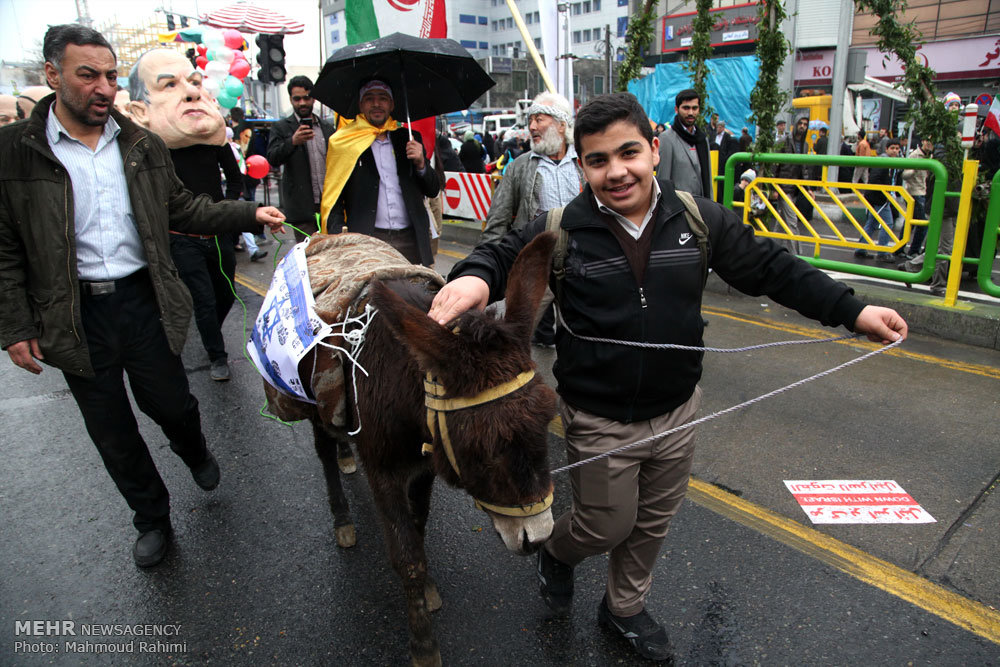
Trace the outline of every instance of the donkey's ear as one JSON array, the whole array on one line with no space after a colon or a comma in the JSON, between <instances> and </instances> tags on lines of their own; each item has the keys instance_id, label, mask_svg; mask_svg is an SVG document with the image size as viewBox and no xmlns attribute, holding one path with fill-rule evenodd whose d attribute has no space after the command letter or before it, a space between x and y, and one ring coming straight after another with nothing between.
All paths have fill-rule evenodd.
<instances>
[{"instance_id":1,"label":"donkey's ear","mask_svg":"<svg viewBox=\"0 0 1000 667\"><path fill-rule=\"evenodd\" d=\"M380 280L372 281L371 290L372 302L389 327L394 336L405 345L423 371L435 371L459 354L457 337L429 317L421 310L407 303Z\"/></svg>"},{"instance_id":2,"label":"donkey's ear","mask_svg":"<svg viewBox=\"0 0 1000 667\"><path fill-rule=\"evenodd\" d=\"M536 312L547 288L551 257L557 238L556 232L543 232L523 248L516 259L509 276L505 297L506 301L505 321L515 325L526 340L533 330Z\"/></svg>"}]
</instances>

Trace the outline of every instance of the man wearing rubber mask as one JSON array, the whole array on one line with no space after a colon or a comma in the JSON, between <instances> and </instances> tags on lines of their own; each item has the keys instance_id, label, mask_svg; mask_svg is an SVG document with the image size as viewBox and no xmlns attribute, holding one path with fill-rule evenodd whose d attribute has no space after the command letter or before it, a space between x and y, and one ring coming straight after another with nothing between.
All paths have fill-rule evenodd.
<instances>
[{"instance_id":1,"label":"man wearing rubber mask","mask_svg":"<svg viewBox=\"0 0 1000 667\"><path fill-rule=\"evenodd\" d=\"M355 120L341 128L330 138L326 159L326 170L321 207L321 220L327 224L327 233L339 233L346 224L347 231L371 235L390 244L413 264L433 265L430 243L430 219L423 198L436 196L440 188L436 171L429 166L419 132L414 131L411 139L408 130L391 116L394 106L394 95L390 85L375 78L364 83L359 90L359 115Z\"/></svg>"},{"instance_id":2,"label":"man wearing rubber mask","mask_svg":"<svg viewBox=\"0 0 1000 667\"><path fill-rule=\"evenodd\" d=\"M179 51L164 48L147 51L137 61L129 78L130 110L133 119L141 126L159 135L170 149L175 149L200 144L220 146L225 143L224 120L213 97L202 88L202 76Z\"/></svg>"}]
</instances>

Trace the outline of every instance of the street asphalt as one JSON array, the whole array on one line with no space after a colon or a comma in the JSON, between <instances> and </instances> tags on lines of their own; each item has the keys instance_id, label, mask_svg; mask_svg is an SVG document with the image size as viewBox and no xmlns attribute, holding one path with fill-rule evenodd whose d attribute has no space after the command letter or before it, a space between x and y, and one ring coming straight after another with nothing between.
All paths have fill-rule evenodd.
<instances>
[{"instance_id":1,"label":"street asphalt","mask_svg":"<svg viewBox=\"0 0 1000 667\"><path fill-rule=\"evenodd\" d=\"M995 492L1000 470L1000 350L920 329L919 313L944 311L926 296L910 316L915 334L899 348L700 426L692 489L667 538L647 606L672 635L678 665L1000 665L1000 559L995 548L1000 509ZM140 425L171 494L175 533L169 557L157 568L142 571L132 564L130 513L105 472L60 374L48 367L39 378L0 363L3 465L0 469L0 563L0 665L259 665L402 665L408 663L405 607L397 577L386 561L381 532L363 469L344 479L358 533L357 547L337 548L321 470L307 425L286 426L260 416L264 402L260 376L238 352L246 336L239 303L224 325L232 361L233 381L214 384L193 326L184 355L193 393L199 398L206 436L222 467L222 484L210 494L200 490L150 420L140 415ZM510 555L465 492L437 483L426 540L429 563L445 604L433 618L445 665L639 665L622 641L600 630L594 618L602 593L606 557L595 557L578 566L572 615L554 618L538 597L532 559ZM854 340L706 356L701 414L707 415L849 361L876 347ZM896 480L936 521L922 524L813 525L782 482L796 479ZM720 284L705 294L706 344L723 348L839 335L766 300L733 294ZM237 293L247 304L249 327L270 277L276 245L263 263L239 256ZM470 248L446 233L438 267L443 273ZM555 511L569 507L568 479L557 475ZM549 440L552 467L566 462L557 428ZM550 384L553 352L539 349L535 358ZM59 622L58 630L36 634L28 621ZM910 302L919 291L897 290ZM97 628L111 636L82 635Z\"/></svg>"}]
</instances>

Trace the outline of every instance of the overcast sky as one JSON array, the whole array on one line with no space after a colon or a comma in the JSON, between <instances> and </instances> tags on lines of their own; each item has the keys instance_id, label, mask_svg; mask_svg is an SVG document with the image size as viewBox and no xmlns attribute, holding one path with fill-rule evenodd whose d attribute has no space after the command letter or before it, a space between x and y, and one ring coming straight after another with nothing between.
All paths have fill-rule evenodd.
<instances>
[{"instance_id":1,"label":"overcast sky","mask_svg":"<svg viewBox=\"0 0 1000 667\"><path fill-rule=\"evenodd\" d=\"M35 48L36 43L40 44L48 25L74 22L77 18L77 2L73 0L0 0L0 60L17 62L23 60L25 52ZM139 24L154 16L162 20L164 14L155 12L159 8L175 13L198 16L235 3L234 0L102 0L86 0L95 29L115 17L122 25ZM257 4L270 7L306 25L302 34L286 36L285 47L289 65L315 66L319 64L319 13L317 0L282 0L278 2L258 0ZM79 0L81 8L85 0Z\"/></svg>"}]
</instances>

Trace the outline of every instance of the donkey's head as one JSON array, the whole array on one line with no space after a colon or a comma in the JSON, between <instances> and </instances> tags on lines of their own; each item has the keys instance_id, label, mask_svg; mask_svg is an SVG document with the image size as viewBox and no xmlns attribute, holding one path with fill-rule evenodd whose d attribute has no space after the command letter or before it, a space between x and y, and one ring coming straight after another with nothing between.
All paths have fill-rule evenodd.
<instances>
[{"instance_id":1,"label":"donkey's head","mask_svg":"<svg viewBox=\"0 0 1000 667\"><path fill-rule=\"evenodd\" d=\"M555 234L543 233L524 248L516 260L508 279L505 314L502 320L481 312L465 312L450 329L443 327L380 283L373 285L372 300L396 337L405 345L425 374L428 440L432 444L435 471L449 483L466 490L491 517L495 528L510 551L530 553L549 537L552 529L551 500L552 487L547 454L547 428L555 413L555 393L535 375L529 341L536 311L544 293Z\"/></svg>"}]
</instances>

